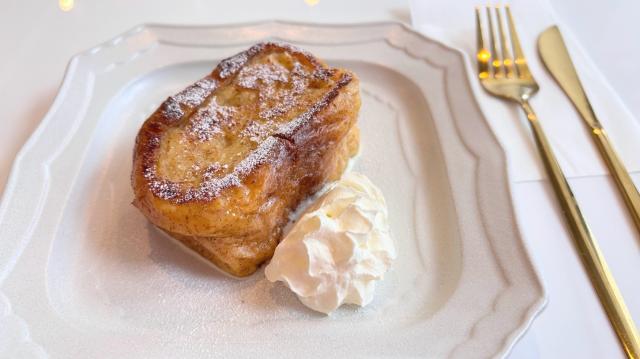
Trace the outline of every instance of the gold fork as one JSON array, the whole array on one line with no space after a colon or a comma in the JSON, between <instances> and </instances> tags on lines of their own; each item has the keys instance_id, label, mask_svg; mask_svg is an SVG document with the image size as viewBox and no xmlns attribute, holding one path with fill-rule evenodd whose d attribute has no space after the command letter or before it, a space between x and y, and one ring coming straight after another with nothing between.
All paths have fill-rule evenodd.
<instances>
[{"instance_id":1,"label":"gold fork","mask_svg":"<svg viewBox=\"0 0 640 359\"><path fill-rule=\"evenodd\" d=\"M522 107L530 124L535 141L566 219L568 223L579 254L610 321L628 357L635 359L640 358L640 341L635 326L611 273L591 231L587 225L538 119L529 103L529 99L538 91L539 87L529 69L518 38L510 8L505 6L508 28L507 35L500 7L495 7L495 18L500 39L499 45L495 35L494 18L490 7L486 7L490 50L484 46L484 32L481 17L481 8L476 8L478 78L485 90L493 95L516 102Z\"/></svg>"}]
</instances>

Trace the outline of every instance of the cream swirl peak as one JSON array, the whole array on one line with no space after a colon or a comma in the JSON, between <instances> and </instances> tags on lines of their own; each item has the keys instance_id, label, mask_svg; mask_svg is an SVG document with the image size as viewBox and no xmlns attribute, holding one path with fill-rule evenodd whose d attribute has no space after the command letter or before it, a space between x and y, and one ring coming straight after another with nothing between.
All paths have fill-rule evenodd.
<instances>
[{"instance_id":1,"label":"cream swirl peak","mask_svg":"<svg viewBox=\"0 0 640 359\"><path fill-rule=\"evenodd\" d=\"M389 231L387 207L381 191L376 187L363 174L349 173L340 180L330 185L327 191L312 204L293 227L276 249L273 258L265 270L266 278L272 282L282 281L297 295L302 303L314 310L328 314L344 303L349 303L364 306L372 301L376 282L382 279L396 257L396 250Z\"/></svg>"}]
</instances>

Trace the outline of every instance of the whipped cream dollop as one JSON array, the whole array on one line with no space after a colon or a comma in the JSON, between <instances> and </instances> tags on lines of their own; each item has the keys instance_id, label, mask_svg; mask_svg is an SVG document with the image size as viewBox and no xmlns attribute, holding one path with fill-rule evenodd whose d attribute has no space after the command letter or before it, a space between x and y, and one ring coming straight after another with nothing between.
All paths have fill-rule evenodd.
<instances>
[{"instance_id":1,"label":"whipped cream dollop","mask_svg":"<svg viewBox=\"0 0 640 359\"><path fill-rule=\"evenodd\" d=\"M381 191L364 175L355 173L348 173L341 180L329 185L329 189L309 207L278 246L270 263L265 269L266 278L271 282L282 281L297 295L301 302L311 309L328 314L344 303L350 303L364 306L372 302L376 281L382 279L396 257L396 251L389 229L387 207Z\"/></svg>"}]
</instances>

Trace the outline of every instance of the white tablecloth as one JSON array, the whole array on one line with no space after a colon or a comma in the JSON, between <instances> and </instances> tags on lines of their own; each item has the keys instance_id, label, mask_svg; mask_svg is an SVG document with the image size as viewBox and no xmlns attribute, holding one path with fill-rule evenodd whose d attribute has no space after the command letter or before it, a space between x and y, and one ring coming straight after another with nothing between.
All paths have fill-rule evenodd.
<instances>
[{"instance_id":1,"label":"white tablecloth","mask_svg":"<svg viewBox=\"0 0 640 359\"><path fill-rule=\"evenodd\" d=\"M200 0L172 1L162 0L116 1L77 0L71 12L62 12L56 0L9 0L0 11L0 106L2 110L0 138L0 192L4 187L13 158L50 106L63 75L66 63L72 55L110 38L140 23L215 24L270 19L287 19L299 21L342 23L385 20L410 21L408 6L404 0L381 1L365 0L321 0L314 7L302 0L255 1L237 0L226 3ZM514 196L521 230L548 291L549 303L511 353L511 358L614 358L623 356L617 340L582 268L547 181L514 183ZM640 113L640 88L636 85L640 77L640 44L635 37L640 33L640 22L636 22L640 7L638 3L618 1L606 2L568 0L554 3L554 7L627 105L635 113ZM610 176L571 178L570 183L602 247L636 322L640 324L640 288L637 274L640 269L640 237L634 230ZM640 186L640 175L634 174L634 179Z\"/></svg>"}]
</instances>

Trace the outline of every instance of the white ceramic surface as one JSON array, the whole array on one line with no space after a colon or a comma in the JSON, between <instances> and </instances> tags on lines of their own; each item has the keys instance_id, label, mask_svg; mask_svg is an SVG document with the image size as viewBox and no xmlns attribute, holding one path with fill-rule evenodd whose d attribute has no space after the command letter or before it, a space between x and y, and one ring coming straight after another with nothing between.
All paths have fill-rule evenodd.
<instances>
[{"instance_id":1,"label":"white ceramic surface","mask_svg":"<svg viewBox=\"0 0 640 359\"><path fill-rule=\"evenodd\" d=\"M270 22L257 24L211 27L142 26L73 58L55 103L16 160L0 209L0 328L12 335L0 336L0 355L23 351L33 355L89 357L102 356L189 356L242 354L246 355L315 356L359 354L475 357L499 356L506 353L544 303L544 292L519 237L512 208L504 155L482 116L473 95L463 55L411 31L401 24L385 23L355 26L325 26ZM163 99L209 71L221 59L266 38L285 40L302 46L333 64L351 68L361 77L363 100L361 115L362 151L354 169L369 176L382 190L389 204L391 226L399 249L399 258L380 288L372 305L364 309L344 308L328 319L304 308L282 285L267 282L261 272L240 282L220 275L162 236L129 204L132 197L129 182L131 148L138 127Z\"/></svg>"}]
</instances>

